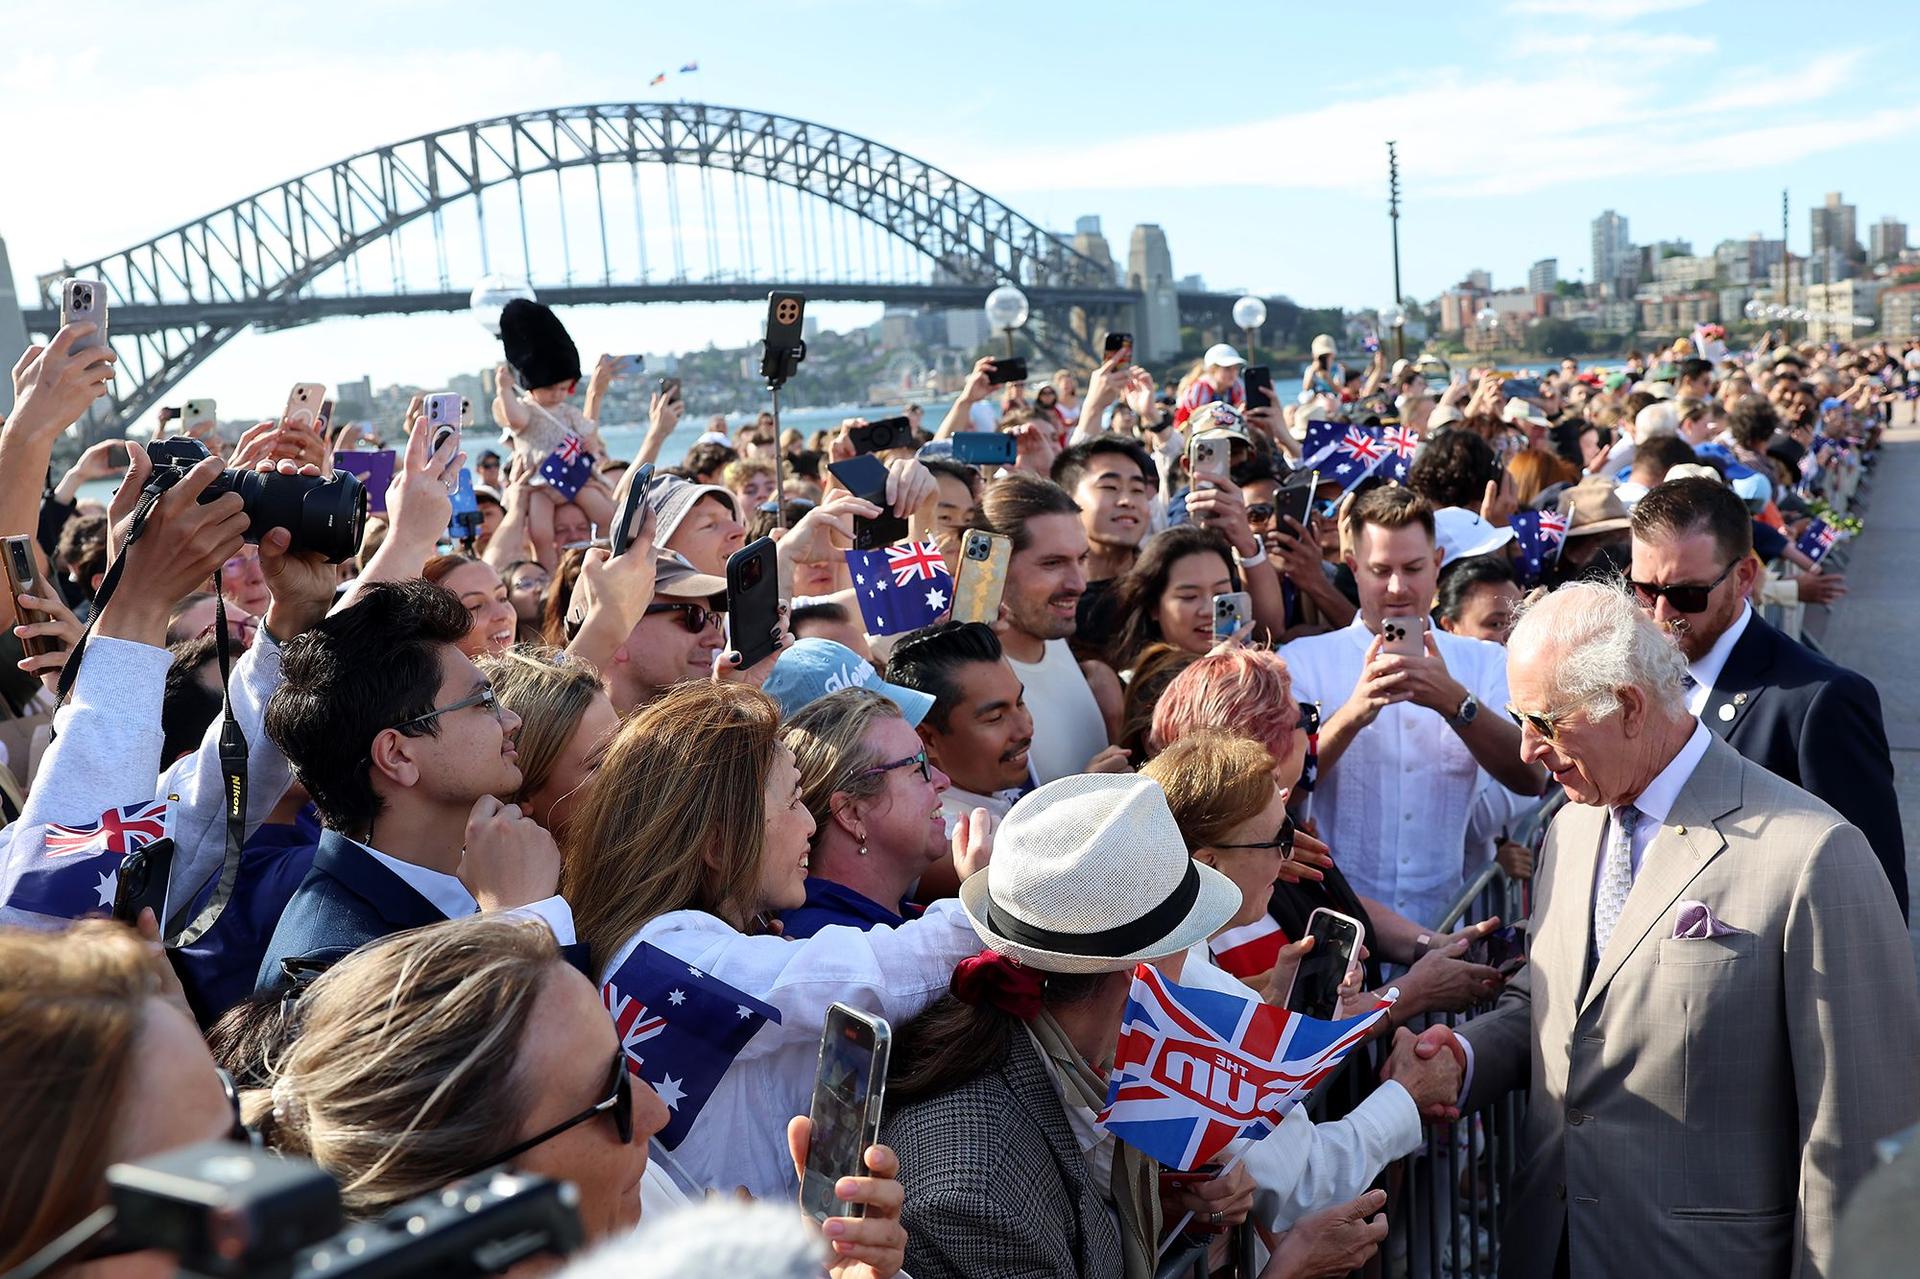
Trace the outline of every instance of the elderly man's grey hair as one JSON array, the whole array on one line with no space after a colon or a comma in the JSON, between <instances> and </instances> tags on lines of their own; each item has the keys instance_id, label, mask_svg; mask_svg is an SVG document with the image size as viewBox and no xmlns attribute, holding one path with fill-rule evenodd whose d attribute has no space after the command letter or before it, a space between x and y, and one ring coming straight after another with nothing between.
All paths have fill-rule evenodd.
<instances>
[{"instance_id":1,"label":"elderly man's grey hair","mask_svg":"<svg viewBox=\"0 0 1920 1279\"><path fill-rule=\"evenodd\" d=\"M1516 609L1517 620L1509 640L1509 652L1535 651L1551 655L1557 709L1584 706L1592 720L1602 720L1619 710L1617 689L1630 686L1640 688L1655 704L1680 705L1684 699L1685 659L1659 627L1641 611L1623 581L1576 581Z\"/></svg>"}]
</instances>

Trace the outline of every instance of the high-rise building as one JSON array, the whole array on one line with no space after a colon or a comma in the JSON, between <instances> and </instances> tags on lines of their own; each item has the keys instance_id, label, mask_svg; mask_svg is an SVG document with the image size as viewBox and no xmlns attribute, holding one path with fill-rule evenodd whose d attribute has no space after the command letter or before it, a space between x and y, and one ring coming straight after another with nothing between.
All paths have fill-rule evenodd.
<instances>
[{"instance_id":1,"label":"high-rise building","mask_svg":"<svg viewBox=\"0 0 1920 1279\"><path fill-rule=\"evenodd\" d=\"M1892 216L1884 216L1869 228L1869 263L1876 264L1895 260L1907 246L1907 226Z\"/></svg>"},{"instance_id":2,"label":"high-rise building","mask_svg":"<svg viewBox=\"0 0 1920 1279\"><path fill-rule=\"evenodd\" d=\"M1529 270L1528 279L1528 291L1535 294L1551 294L1555 292L1558 281L1557 259L1549 258L1536 261Z\"/></svg>"},{"instance_id":3,"label":"high-rise building","mask_svg":"<svg viewBox=\"0 0 1920 1279\"><path fill-rule=\"evenodd\" d=\"M1127 273L1128 286L1144 295L1135 318L1135 347L1139 358L1154 360L1164 359L1177 354L1181 346L1179 302L1166 237L1158 224L1140 224L1131 232Z\"/></svg>"},{"instance_id":4,"label":"high-rise building","mask_svg":"<svg viewBox=\"0 0 1920 1279\"><path fill-rule=\"evenodd\" d=\"M1591 223L1593 270L1592 280L1595 284L1614 291L1623 272L1626 258L1631 249L1628 219L1608 208Z\"/></svg>"},{"instance_id":5,"label":"high-rise building","mask_svg":"<svg viewBox=\"0 0 1920 1279\"><path fill-rule=\"evenodd\" d=\"M1463 282L1467 288L1481 293L1491 292L1492 286L1492 277L1489 271L1482 269L1471 269L1464 275Z\"/></svg>"},{"instance_id":6,"label":"high-rise building","mask_svg":"<svg viewBox=\"0 0 1920 1279\"><path fill-rule=\"evenodd\" d=\"M1114 261L1108 242L1102 232L1099 216L1088 215L1077 218L1072 246L1078 253L1102 264L1111 278L1116 274Z\"/></svg>"},{"instance_id":7,"label":"high-rise building","mask_svg":"<svg viewBox=\"0 0 1920 1279\"><path fill-rule=\"evenodd\" d=\"M1819 282L1834 282L1847 278L1854 262L1862 257L1856 231L1856 207L1843 202L1841 193L1829 192L1823 204L1810 210L1811 242L1809 277Z\"/></svg>"}]
</instances>

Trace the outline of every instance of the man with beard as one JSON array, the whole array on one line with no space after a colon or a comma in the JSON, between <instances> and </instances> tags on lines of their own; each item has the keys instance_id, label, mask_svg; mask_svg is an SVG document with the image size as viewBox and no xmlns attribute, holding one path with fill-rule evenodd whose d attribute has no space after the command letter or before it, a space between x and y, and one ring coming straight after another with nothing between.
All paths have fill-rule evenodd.
<instances>
[{"instance_id":1,"label":"man with beard","mask_svg":"<svg viewBox=\"0 0 1920 1279\"><path fill-rule=\"evenodd\" d=\"M1067 642L1076 630L1076 610L1085 590L1089 545L1077 502L1058 484L1018 471L997 481L982 497L981 512L984 527L1010 538L1012 551L1002 601L1004 629L1000 637L1010 667L1024 685L1035 723L1030 762L1034 781L1041 784L1075 773L1128 771L1127 752L1109 744L1120 715L1122 691L1113 669L1098 661L1077 662Z\"/></svg>"},{"instance_id":2,"label":"man with beard","mask_svg":"<svg viewBox=\"0 0 1920 1279\"><path fill-rule=\"evenodd\" d=\"M887 682L933 696L934 704L917 726L930 763L948 775L952 785L940 798L949 833L956 821L976 808L986 808L997 822L1030 786L1029 757L1035 726L1025 701L1025 692L991 627L978 622L942 622L905 635L894 646L887 667Z\"/></svg>"},{"instance_id":3,"label":"man with beard","mask_svg":"<svg viewBox=\"0 0 1920 1279\"><path fill-rule=\"evenodd\" d=\"M1763 569L1752 553L1752 521L1741 498L1714 480L1688 477L1657 486L1641 499L1632 516L1632 587L1641 609L1667 630L1688 662L1687 710L1744 756L1825 801L1865 834L1891 885L1904 920L1908 907L1905 852L1890 754L1878 693L1871 682L1782 634L1755 614L1748 601Z\"/></svg>"}]
</instances>

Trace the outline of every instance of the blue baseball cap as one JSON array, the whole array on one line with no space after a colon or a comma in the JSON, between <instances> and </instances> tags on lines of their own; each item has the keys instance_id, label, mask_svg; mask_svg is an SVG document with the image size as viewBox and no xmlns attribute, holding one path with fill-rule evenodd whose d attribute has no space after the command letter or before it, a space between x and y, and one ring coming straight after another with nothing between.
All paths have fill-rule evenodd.
<instances>
[{"instance_id":1,"label":"blue baseball cap","mask_svg":"<svg viewBox=\"0 0 1920 1279\"><path fill-rule=\"evenodd\" d=\"M845 645L820 637L807 637L780 654L762 689L780 704L783 720L820 698L846 688L864 688L888 698L898 706L909 725L917 728L936 701L933 695L886 682L879 677L871 663Z\"/></svg>"}]
</instances>

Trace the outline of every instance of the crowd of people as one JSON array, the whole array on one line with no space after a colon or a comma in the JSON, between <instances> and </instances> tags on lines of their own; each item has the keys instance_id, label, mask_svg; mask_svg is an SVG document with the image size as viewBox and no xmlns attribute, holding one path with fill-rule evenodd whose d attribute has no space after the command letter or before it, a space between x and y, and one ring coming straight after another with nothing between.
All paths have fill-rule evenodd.
<instances>
[{"instance_id":1,"label":"crowd of people","mask_svg":"<svg viewBox=\"0 0 1920 1279\"><path fill-rule=\"evenodd\" d=\"M557 316L513 302L489 415L502 436L440 429L420 401L393 425L393 473L353 543L332 555L232 480L327 481L381 433L288 414L229 439L196 423L206 460L173 466L146 441L105 440L56 478L53 446L105 390L115 358L81 322L21 357L0 445L0 532L30 538L36 586L16 598L0 689L0 1097L0 1271L61 1246L107 1201L107 1167L225 1138L312 1160L362 1219L498 1165L573 1182L590 1256L578 1273L746 1274L1147 1277L1176 1235L1230 1274L1229 1232L1251 1228L1263 1277L1345 1276L1380 1250L1408 1186L1388 1171L1443 1123L1517 1088L1530 1100L1503 1236L1506 1275L1833 1274L1838 1217L1884 1139L1920 1119L1920 1031L1899 810L1877 690L1762 613L1837 604L1846 586L1825 553L1850 520L1893 404L1920 382L1920 350L1691 337L1602 373L1570 360L1537 379L1371 357L1350 371L1323 335L1297 389L1250 394L1243 357L1222 343L1167 385L1120 356L1029 388L979 361L946 416L882 452L885 492L849 493L829 465L855 457L859 420L813 437L717 418L683 458L660 457L688 407L663 380L636 456L613 457L596 422L615 362L586 371ZM1283 1005L1328 910L1363 929L1339 1007L1389 1009L1320 1094L1227 1166L1170 1172L1101 1124L1134 974L1144 964L1183 986ZM890 635L870 625L848 556L858 527L890 513L957 571L969 529L1005 539L998 609ZM880 1136L833 1187L846 1215L801 1214L817 1061L836 1004L892 1027ZM634 990L663 964L738 1010L717 1063L679 1058ZM783 601L772 637L731 630L729 560L771 537ZM1531 891L1531 920L1441 922L1492 863ZM169 1274L170 1259L107 1230L47 1273ZM968 465L957 437L1011 435L1011 464ZM1527 961L1494 963L1482 946L1518 922ZM1542 804L1556 811L1541 846L1515 837ZM624 545L610 531L637 482L639 516ZM81 485L117 475L111 504L82 501ZM470 486L478 517L456 523L454 495Z\"/></svg>"}]
</instances>

